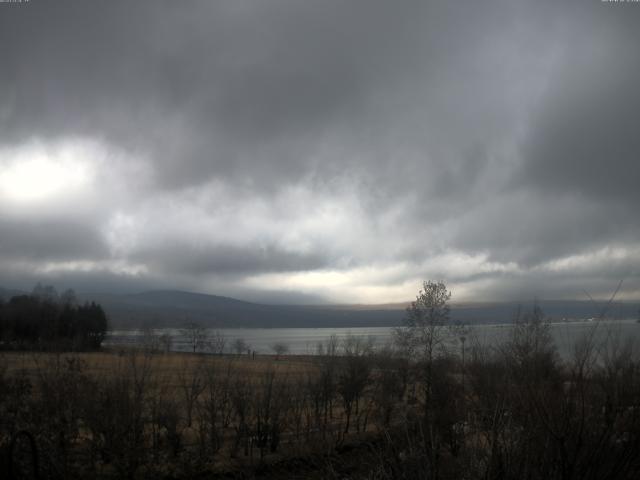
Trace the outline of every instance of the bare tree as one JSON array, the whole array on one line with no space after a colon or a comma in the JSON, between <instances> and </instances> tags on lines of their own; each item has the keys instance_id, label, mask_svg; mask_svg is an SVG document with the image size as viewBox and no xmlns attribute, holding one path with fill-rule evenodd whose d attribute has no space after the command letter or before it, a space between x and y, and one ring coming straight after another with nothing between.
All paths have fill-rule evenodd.
<instances>
[{"instance_id":1,"label":"bare tree","mask_svg":"<svg viewBox=\"0 0 640 480\"><path fill-rule=\"evenodd\" d=\"M231 396L232 379L236 374L230 362L221 368L219 362L210 362L204 373L205 388L203 394L203 399L199 404L200 435L201 451L217 453L223 445L224 439L224 431L230 424L233 411Z\"/></svg>"},{"instance_id":2,"label":"bare tree","mask_svg":"<svg viewBox=\"0 0 640 480\"><path fill-rule=\"evenodd\" d=\"M160 347L160 341L159 336L155 333L154 329L149 326L144 326L139 332L141 345L144 350L154 353L158 351Z\"/></svg>"},{"instance_id":3,"label":"bare tree","mask_svg":"<svg viewBox=\"0 0 640 480\"><path fill-rule=\"evenodd\" d=\"M359 415L360 404L360 400L369 382L372 363L370 356L372 352L372 339L365 340L364 338L349 334L343 341L344 357L344 364L338 376L337 390L342 398L346 419L346 423L344 433L349 433L352 414Z\"/></svg>"},{"instance_id":4,"label":"bare tree","mask_svg":"<svg viewBox=\"0 0 640 480\"><path fill-rule=\"evenodd\" d=\"M206 328L200 324L196 322L188 322L185 326L181 331L182 336L185 337L187 343L194 353L199 350L205 347L207 342L207 335Z\"/></svg>"},{"instance_id":5,"label":"bare tree","mask_svg":"<svg viewBox=\"0 0 640 480\"><path fill-rule=\"evenodd\" d=\"M390 425L393 413L400 400L404 397L403 382L403 376L399 373L405 359L399 358L394 358L393 352L386 350L376 354L375 361L376 372L371 380L373 390L372 395L375 405L379 422L379 428L387 429Z\"/></svg>"},{"instance_id":6,"label":"bare tree","mask_svg":"<svg viewBox=\"0 0 640 480\"><path fill-rule=\"evenodd\" d=\"M407 309L407 315L404 322L405 326L397 328L394 332L397 343L409 353L429 362L433 360L437 348L441 348L448 333L445 328L449 321L450 311L449 302L451 295L444 282L425 281L416 299Z\"/></svg>"},{"instance_id":7,"label":"bare tree","mask_svg":"<svg viewBox=\"0 0 640 480\"><path fill-rule=\"evenodd\" d=\"M232 344L232 348L235 353L239 355L241 355L250 348L249 344L242 338L236 338Z\"/></svg>"},{"instance_id":8,"label":"bare tree","mask_svg":"<svg viewBox=\"0 0 640 480\"><path fill-rule=\"evenodd\" d=\"M252 398L252 436L254 445L259 448L260 456L262 459L268 449L271 453L276 452L280 443L282 430L289 406L289 394L286 382L282 379L277 378L276 370L268 369L263 373L259 382L254 386Z\"/></svg>"},{"instance_id":9,"label":"bare tree","mask_svg":"<svg viewBox=\"0 0 640 480\"><path fill-rule=\"evenodd\" d=\"M186 423L189 428L192 424L193 412L199 397L205 389L205 382L203 369L203 365L199 362L195 367L185 359L178 374L179 384L184 398L184 402L186 413Z\"/></svg>"},{"instance_id":10,"label":"bare tree","mask_svg":"<svg viewBox=\"0 0 640 480\"><path fill-rule=\"evenodd\" d=\"M226 344L226 338L220 331L215 331L212 336L210 336L207 342L207 346L209 350L213 353L219 355L223 355Z\"/></svg>"},{"instance_id":11,"label":"bare tree","mask_svg":"<svg viewBox=\"0 0 640 480\"><path fill-rule=\"evenodd\" d=\"M439 460L440 441L436 427L437 408L438 396L433 388L436 381L434 367L435 360L438 353L445 353L445 342L450 335L446 326L449 322L450 308L448 303L451 295L444 282L425 281L414 302L408 307L404 326L394 330L396 341L405 352L419 360L423 398L423 426L424 442L427 447L431 476L437 476ZM438 384L447 384L439 381Z\"/></svg>"},{"instance_id":12,"label":"bare tree","mask_svg":"<svg viewBox=\"0 0 640 480\"><path fill-rule=\"evenodd\" d=\"M159 342L162 348L163 352L168 353L171 351L173 341L172 336L168 333L163 333L159 338Z\"/></svg>"},{"instance_id":13,"label":"bare tree","mask_svg":"<svg viewBox=\"0 0 640 480\"><path fill-rule=\"evenodd\" d=\"M274 352L276 355L276 360L279 360L280 356L284 355L284 354L288 353L289 349L288 345L282 342L275 342L271 347L271 348Z\"/></svg>"}]
</instances>

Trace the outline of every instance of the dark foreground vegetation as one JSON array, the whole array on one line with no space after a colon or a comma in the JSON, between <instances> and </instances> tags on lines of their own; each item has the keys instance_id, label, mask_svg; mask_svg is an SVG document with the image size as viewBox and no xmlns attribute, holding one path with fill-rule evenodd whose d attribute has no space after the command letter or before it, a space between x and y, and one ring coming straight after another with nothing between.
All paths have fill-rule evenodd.
<instances>
[{"instance_id":1,"label":"dark foreground vegetation","mask_svg":"<svg viewBox=\"0 0 640 480\"><path fill-rule=\"evenodd\" d=\"M604 344L595 344L593 333L577 340L572 358L560 360L539 308L518 316L510 339L499 347L486 348L471 339L463 327L446 327L448 293L442 284L427 283L408 313L406 326L398 331L396 346L376 349L365 338L328 339L313 357L171 354L156 353L153 348L124 352L86 353L6 353L0 371L0 444L3 478L166 478L507 479L634 479L640 476L640 367L633 345L611 334ZM594 329L606 327L596 322Z\"/></svg>"}]
</instances>

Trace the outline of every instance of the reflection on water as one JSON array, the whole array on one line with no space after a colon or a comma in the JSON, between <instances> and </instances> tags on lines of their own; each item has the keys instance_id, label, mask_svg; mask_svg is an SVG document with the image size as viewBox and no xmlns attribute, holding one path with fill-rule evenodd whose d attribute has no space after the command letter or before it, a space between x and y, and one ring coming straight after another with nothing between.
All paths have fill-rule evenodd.
<instances>
[{"instance_id":1,"label":"reflection on water","mask_svg":"<svg viewBox=\"0 0 640 480\"><path fill-rule=\"evenodd\" d=\"M350 334L370 338L378 347L391 342L393 327L362 327L360 328L284 328L260 329L252 328L207 330L211 336L217 331L226 338L226 350L231 351L231 343L238 338L243 338L256 353L273 353L271 347L276 343L283 343L288 346L290 354L315 354L318 342L325 342L330 336L335 335L340 339ZM640 324L633 320L613 320L601 322L589 321L550 323L550 331L560 354L564 357L571 355L575 342L586 335L592 335L597 347L607 341L625 342L629 340L636 341L640 338ZM490 346L496 346L507 340L512 329L511 323L497 325L478 325L469 327L466 344L467 348L475 344ZM138 330L117 330L111 331L104 345L141 345L146 335ZM191 351L186 337L180 329L154 329L153 335L158 336L167 334L171 337L171 350L176 351Z\"/></svg>"}]
</instances>

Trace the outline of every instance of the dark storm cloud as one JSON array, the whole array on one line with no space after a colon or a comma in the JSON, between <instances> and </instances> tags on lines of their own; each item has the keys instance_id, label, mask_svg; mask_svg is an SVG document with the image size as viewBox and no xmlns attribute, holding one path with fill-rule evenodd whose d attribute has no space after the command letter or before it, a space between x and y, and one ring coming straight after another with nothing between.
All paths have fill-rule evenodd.
<instances>
[{"instance_id":1,"label":"dark storm cloud","mask_svg":"<svg viewBox=\"0 0 640 480\"><path fill-rule=\"evenodd\" d=\"M617 242L636 246L640 228L636 212L640 199L638 185L640 178L640 138L638 134L640 103L640 61L635 46L639 44L638 9L610 9L591 5L565 21L566 29L559 61L548 81L549 85L541 101L532 111L528 132L521 145L522 161L513 177L515 189L528 192L531 204L505 217L514 219L501 230L513 245L526 250L520 258L533 263L584 252ZM637 276L638 270L634 257L627 265L617 264L616 277L622 278L628 275Z\"/></svg>"},{"instance_id":2,"label":"dark storm cloud","mask_svg":"<svg viewBox=\"0 0 640 480\"><path fill-rule=\"evenodd\" d=\"M4 285L9 284L29 293L38 282L48 285L54 285L60 293L69 288L81 293L106 293L125 294L135 292L140 292L154 289L175 288L174 283L166 283L156 278L148 276L143 277L127 276L116 274L106 269L96 269L89 271L47 272L49 273L27 271L23 269L12 269L3 268L0 272L0 284ZM81 299L89 301L96 299L88 297Z\"/></svg>"},{"instance_id":3,"label":"dark storm cloud","mask_svg":"<svg viewBox=\"0 0 640 480\"><path fill-rule=\"evenodd\" d=\"M464 251L487 251L492 260L503 262L515 261L524 266L531 267L552 259L578 254L592 247L599 248L615 240L624 243L634 243L640 232L640 226L634 219L633 211L626 206L622 207L613 201L595 200L585 195L574 195L570 193L550 192L541 193L520 192L499 195L461 217L449 233L452 244Z\"/></svg>"},{"instance_id":4,"label":"dark storm cloud","mask_svg":"<svg viewBox=\"0 0 640 480\"><path fill-rule=\"evenodd\" d=\"M637 11L600 8L588 11L589 15L581 15L564 53L562 64L551 77L548 91L536 112L528 138L524 144L525 163L518 179L523 184L551 192L576 193L588 199L621 201L619 208L636 207L640 201L638 182L640 178L640 102L640 58L637 49L640 39Z\"/></svg>"},{"instance_id":5,"label":"dark storm cloud","mask_svg":"<svg viewBox=\"0 0 640 480\"><path fill-rule=\"evenodd\" d=\"M294 138L357 111L368 88L371 71L393 69L393 58L401 59L410 39L397 42L395 32L410 20L416 9L400 9L395 13L372 1L364 12L361 5L336 3L320 5L291 2L256 3L255 2L191 2L179 5L174 2L116 2L100 5L75 2L43 2L3 17L3 56L6 60L4 102L8 113L4 115L3 131L17 139L35 133L55 136L79 132L111 138L117 143L149 152L162 167L158 174L164 182L187 182L239 169L242 176L257 170L261 179L270 172L276 177L306 173L307 165L299 166L304 146ZM178 155L189 168L176 168Z\"/></svg>"},{"instance_id":6,"label":"dark storm cloud","mask_svg":"<svg viewBox=\"0 0 640 480\"><path fill-rule=\"evenodd\" d=\"M283 250L275 246L249 246L221 245L202 248L193 247L188 249L178 247L172 248L162 248L155 250L145 250L138 255L134 255L132 259L155 267L159 271L171 274L216 275L244 275L253 273L299 271L320 269L332 266L330 260L322 256L320 251L305 254ZM167 251L173 252L167 256Z\"/></svg>"},{"instance_id":7,"label":"dark storm cloud","mask_svg":"<svg viewBox=\"0 0 640 480\"><path fill-rule=\"evenodd\" d=\"M73 158L94 168L74 208L61 214L58 203L29 203L3 192L0 169L0 197L14 202L0 207L0 269L24 279L45 275L111 289L121 279L121 285L189 288L272 299L276 290L291 297L374 301L410 297L420 277L449 274L469 296L496 296L544 283L564 290L586 268L585 284L603 286L611 276L627 276L637 289L639 159L640 61L638 56L640 7L593 2L555 2L294 1L80 2L34 0L20 5L0 4L0 147L19 149L36 139L46 146L88 138L92 143ZM14 168L18 157L0 148L0 168ZM605 272L601 256L615 255L624 259Z\"/></svg>"},{"instance_id":8,"label":"dark storm cloud","mask_svg":"<svg viewBox=\"0 0 640 480\"><path fill-rule=\"evenodd\" d=\"M30 220L8 219L0 217L0 259L25 259L47 261L65 261L81 259L103 259L109 256L108 248L100 233L91 226L69 220Z\"/></svg>"},{"instance_id":9,"label":"dark storm cloud","mask_svg":"<svg viewBox=\"0 0 640 480\"><path fill-rule=\"evenodd\" d=\"M3 131L17 139L37 133L53 136L82 133L111 139L115 143L148 153L159 164L158 177L164 183L183 185L221 174L255 178L259 185L298 179L313 169L332 176L345 167L361 168L362 155L373 168L389 162L389 155L403 155L408 148L424 156L427 141L469 133L469 115L478 107L468 102L468 84L492 79L469 79L482 67L473 60L473 46L495 22L490 10L469 5L459 7L410 2L392 8L387 2L346 3L256 2L122 3L96 5L73 2L44 2L5 16L2 33L7 66ZM435 145L433 155L451 157L447 147ZM485 118L481 130L494 124ZM507 1L499 6L509 10Z\"/></svg>"}]
</instances>

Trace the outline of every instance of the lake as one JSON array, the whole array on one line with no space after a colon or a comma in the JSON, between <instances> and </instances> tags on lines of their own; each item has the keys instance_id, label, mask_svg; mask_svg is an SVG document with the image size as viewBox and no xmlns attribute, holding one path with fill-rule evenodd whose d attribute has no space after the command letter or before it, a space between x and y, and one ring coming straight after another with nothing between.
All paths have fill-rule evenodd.
<instances>
[{"instance_id":1,"label":"lake","mask_svg":"<svg viewBox=\"0 0 640 480\"><path fill-rule=\"evenodd\" d=\"M349 335L370 338L379 347L392 340L392 327L362 327L358 328L268 328L208 329L207 333L212 336L218 331L226 340L226 350L230 351L232 342L240 337L258 354L273 354L272 345L280 343L287 345L290 354L315 354L318 342L326 342L333 334L342 339ZM637 343L640 339L640 324L633 320L609 320L605 321L579 321L550 323L550 331L560 354L565 358L571 354L576 340L592 333L596 344L601 344L607 340L624 341L631 340ZM496 346L508 339L513 326L511 324L469 326L466 347L476 343L489 346ZM114 330L109 333L103 345L118 346L129 346L140 345L146 336L140 330ZM175 351L191 351L186 337L181 329L154 329L153 334L158 336L166 334L172 338L171 349Z\"/></svg>"}]
</instances>

